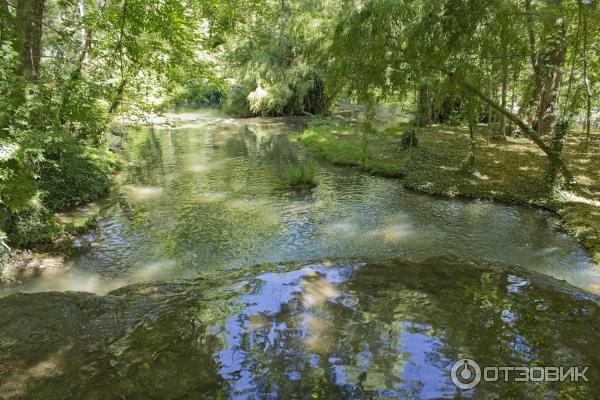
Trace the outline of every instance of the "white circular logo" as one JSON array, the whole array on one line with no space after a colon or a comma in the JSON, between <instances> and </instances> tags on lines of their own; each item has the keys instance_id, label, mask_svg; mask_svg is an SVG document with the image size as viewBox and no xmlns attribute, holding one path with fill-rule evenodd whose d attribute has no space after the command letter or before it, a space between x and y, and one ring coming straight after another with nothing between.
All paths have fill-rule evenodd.
<instances>
[{"instance_id":1,"label":"white circular logo","mask_svg":"<svg viewBox=\"0 0 600 400\"><path fill-rule=\"evenodd\" d=\"M451 372L451 378L453 383L460 389L471 389L478 385L481 379L481 370L478 364L474 360L468 359L462 359L453 364Z\"/></svg>"}]
</instances>

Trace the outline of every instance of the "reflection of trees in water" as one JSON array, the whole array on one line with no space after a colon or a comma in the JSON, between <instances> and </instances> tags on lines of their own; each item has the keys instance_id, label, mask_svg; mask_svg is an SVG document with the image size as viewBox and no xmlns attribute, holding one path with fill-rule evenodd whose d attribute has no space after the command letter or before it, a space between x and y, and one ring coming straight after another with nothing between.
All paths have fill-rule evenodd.
<instances>
[{"instance_id":1,"label":"reflection of trees in water","mask_svg":"<svg viewBox=\"0 0 600 400\"><path fill-rule=\"evenodd\" d=\"M482 365L599 365L592 350L600 344L600 336L589 324L598 317L600 308L590 301L556 289L534 278L528 282L514 276L511 270L466 266L440 261L429 264L403 264L371 265L357 271L352 279L332 289L320 277L305 278L300 282L281 281L281 289L266 288L277 293L283 303L276 312L269 312L265 302L262 313L260 299L250 298L249 308L231 320L227 328L240 336L229 336L227 355L234 354L238 369L237 375L229 371L224 377L234 381L233 390L247 389L251 393L284 397L292 394L351 397L389 396L394 397L452 397L456 390L450 381L449 370L453 362L463 357L471 357ZM477 395L483 397L497 394L522 398L541 398L546 392L592 394L593 388L584 383L543 383L511 385L502 383L484 383L477 388ZM293 285L295 294L291 299L286 297L286 285ZM588 378L599 379L598 372L589 370ZM333 290L341 292L339 296L327 296Z\"/></svg>"},{"instance_id":2,"label":"reflection of trees in water","mask_svg":"<svg viewBox=\"0 0 600 400\"><path fill-rule=\"evenodd\" d=\"M390 346L392 337L385 334L385 330L400 321L415 322L426 329L427 334L441 342L425 359L442 370L448 370L448 361L452 362L462 357L471 357L481 365L598 365L589 349L600 345L599 332L589 330L590 321L600 316L600 309L588 301L579 300L568 293L556 290L542 281L541 285L527 283L504 269L465 267L441 261L431 265L404 265L399 268L366 268L358 272L356 278L348 283L347 289L357 294L361 315L377 315L382 327L373 324L362 334L355 338L356 343L369 343L369 348L373 348L378 340L380 349ZM488 383L477 387L477 394L483 396L498 393L524 398L539 398L552 389L563 393L593 390L583 383L560 383L507 385ZM386 374L399 369L390 367L399 349L391 352ZM401 350L409 353L422 350L400 342ZM581 332L589 332L584 343L580 339ZM381 360L374 366L378 369L387 362ZM356 314L351 320L361 320ZM588 315L590 305L594 311Z\"/></svg>"},{"instance_id":3,"label":"reflection of trees in water","mask_svg":"<svg viewBox=\"0 0 600 400\"><path fill-rule=\"evenodd\" d=\"M15 369L0 375L0 394L6 382L23 384L25 398L113 398L114 394L144 398L226 397L230 395L282 398L429 398L452 397L457 393L448 376L451 363L462 357L471 357L481 365L589 366L587 383L564 382L527 384L481 383L473 394L474 398L543 398L547 392L558 398L593 398L600 380L596 350L600 344L597 322L600 315L600 304L571 287L544 277L491 266L465 266L449 260L434 260L424 264L393 262L367 265L359 268L320 265L260 274L255 270L272 271L266 266L257 266L250 276L247 270L229 275L209 274L192 282L145 284L119 289L109 298L81 293L49 293L1 298L0 360ZM38 346L41 331L46 345Z\"/></svg>"},{"instance_id":4,"label":"reflection of trees in water","mask_svg":"<svg viewBox=\"0 0 600 400\"><path fill-rule=\"evenodd\" d=\"M283 162L297 161L297 151L286 135L278 133L275 127L268 125L253 124L244 126L239 133L229 135L226 140L223 148L227 155L235 157L243 156L247 157L251 160L273 160Z\"/></svg>"},{"instance_id":5,"label":"reflection of trees in water","mask_svg":"<svg viewBox=\"0 0 600 400\"><path fill-rule=\"evenodd\" d=\"M136 139L130 145L127 158L132 162L127 168L127 182L146 185L152 185L159 186L163 181L164 172L163 167L163 151L161 142L159 136L163 133L157 133L153 126L147 130L142 131L135 134Z\"/></svg>"}]
</instances>

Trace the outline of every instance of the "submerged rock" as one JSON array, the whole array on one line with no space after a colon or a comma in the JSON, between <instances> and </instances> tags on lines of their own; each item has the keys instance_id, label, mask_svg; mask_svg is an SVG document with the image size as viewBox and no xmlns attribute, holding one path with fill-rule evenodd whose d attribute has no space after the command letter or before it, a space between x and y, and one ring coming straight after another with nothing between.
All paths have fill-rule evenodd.
<instances>
[{"instance_id":1,"label":"submerged rock","mask_svg":"<svg viewBox=\"0 0 600 400\"><path fill-rule=\"evenodd\" d=\"M600 346L600 306L597 298L560 281L515 268L441 258L424 262L386 260L364 263L330 263L260 266L231 273L208 273L192 281L147 283L125 286L104 296L77 292L17 294L0 299L0 398L5 399L127 399L235 398L398 398L409 397L452 398L457 392L450 379L450 367L455 360L467 355L484 365L589 365L588 382L555 382L516 385L486 382L475 389L474 397L501 397L540 398L547 392L588 394L597 393L600 374L594 351Z\"/></svg>"},{"instance_id":2,"label":"submerged rock","mask_svg":"<svg viewBox=\"0 0 600 400\"><path fill-rule=\"evenodd\" d=\"M0 300L0 399L22 398L45 399L73 398L98 399L113 398L118 394L128 397L135 394L136 398L181 398L191 387L181 384L187 380L195 385L212 385L219 380L211 356L210 341L205 342L206 348L199 342L204 336L205 327L201 321L207 319L201 316L205 310L201 302L199 293L191 289L178 298L182 285L170 284L127 289L105 296L75 292L54 292L12 295Z\"/></svg>"}]
</instances>

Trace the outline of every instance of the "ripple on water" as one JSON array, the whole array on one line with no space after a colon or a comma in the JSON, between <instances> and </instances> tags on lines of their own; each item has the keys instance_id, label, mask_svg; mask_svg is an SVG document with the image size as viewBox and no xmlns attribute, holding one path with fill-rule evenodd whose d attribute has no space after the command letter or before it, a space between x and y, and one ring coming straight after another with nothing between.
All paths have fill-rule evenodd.
<instances>
[{"instance_id":1,"label":"ripple on water","mask_svg":"<svg viewBox=\"0 0 600 400\"><path fill-rule=\"evenodd\" d=\"M101 216L92 252L74 260L74 269L122 279L155 260L175 260L176 268L171 268L169 278L191 276L205 270L234 266L243 268L260 262L297 261L335 257L374 257L405 256L420 260L435 255L451 255L467 260L487 260L509 264L544 273L596 292L600 286L600 271L573 239L557 231L555 221L549 214L533 209L503 205L482 201L466 201L428 197L404 190L401 181L371 176L351 168L334 166L313 156L318 186L310 193L300 193L288 190L281 184L286 180L284 166L311 157L286 135L302 127L284 122L273 123L258 119L232 122L223 118L213 119L212 114L194 119L194 126L185 126L185 120L178 130L142 130L133 133L127 138L136 145L126 146L125 156L130 162L122 173L122 180L129 183L111 192L107 199L99 204Z\"/></svg>"}]
</instances>

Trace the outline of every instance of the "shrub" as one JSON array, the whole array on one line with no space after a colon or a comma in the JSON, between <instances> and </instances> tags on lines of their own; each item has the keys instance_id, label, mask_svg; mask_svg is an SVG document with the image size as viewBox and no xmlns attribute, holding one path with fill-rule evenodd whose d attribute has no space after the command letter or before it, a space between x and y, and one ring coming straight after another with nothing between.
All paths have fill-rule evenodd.
<instances>
[{"instance_id":1,"label":"shrub","mask_svg":"<svg viewBox=\"0 0 600 400\"><path fill-rule=\"evenodd\" d=\"M223 95L222 88L216 84L204 80L200 81L192 80L188 84L173 91L165 102L160 106L164 109L183 107L192 107L196 108L212 106L221 106L223 99Z\"/></svg>"},{"instance_id":2,"label":"shrub","mask_svg":"<svg viewBox=\"0 0 600 400\"><path fill-rule=\"evenodd\" d=\"M306 161L299 164L291 164L286 166L285 171L287 179L288 185L293 188L298 189L309 189L317 185L315 178L315 174L314 165L311 161Z\"/></svg>"},{"instance_id":3,"label":"shrub","mask_svg":"<svg viewBox=\"0 0 600 400\"><path fill-rule=\"evenodd\" d=\"M117 163L113 155L104 150L76 147L67 147L67 149L59 154L55 155L55 159L46 160L41 167L40 176L40 188L44 192L43 203L50 209L54 210L85 203L95 200L110 189L111 181L111 176L117 167Z\"/></svg>"},{"instance_id":4,"label":"shrub","mask_svg":"<svg viewBox=\"0 0 600 400\"><path fill-rule=\"evenodd\" d=\"M415 130L411 128L407 128L403 133L401 137L400 146L402 150L406 150L410 148L417 147L418 145L418 139Z\"/></svg>"},{"instance_id":5,"label":"shrub","mask_svg":"<svg viewBox=\"0 0 600 400\"><path fill-rule=\"evenodd\" d=\"M8 219L6 228L8 235L8 242L12 247L23 248L42 247L51 244L62 232L60 225L56 223L53 215L43 204L35 203L29 207L18 212L12 213Z\"/></svg>"},{"instance_id":6,"label":"shrub","mask_svg":"<svg viewBox=\"0 0 600 400\"><path fill-rule=\"evenodd\" d=\"M240 117L245 118L250 117L253 115L250 109L250 105L248 99L248 93L243 86L236 86L230 90L227 94L224 102L222 107L225 112L236 117Z\"/></svg>"}]
</instances>

